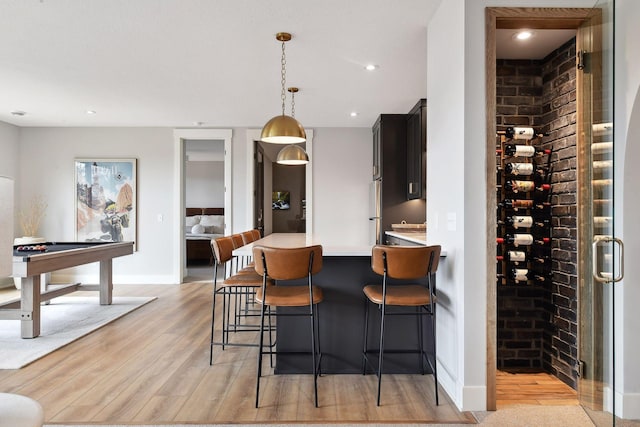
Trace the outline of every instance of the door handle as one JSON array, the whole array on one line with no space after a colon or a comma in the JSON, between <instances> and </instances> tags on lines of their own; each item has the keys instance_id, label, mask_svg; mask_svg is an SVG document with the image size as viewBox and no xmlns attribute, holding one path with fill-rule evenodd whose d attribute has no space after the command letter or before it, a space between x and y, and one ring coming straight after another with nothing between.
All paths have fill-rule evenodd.
<instances>
[{"instance_id":1,"label":"door handle","mask_svg":"<svg viewBox=\"0 0 640 427\"><path fill-rule=\"evenodd\" d=\"M601 283L613 283L621 281L624 276L624 244L621 239L610 236L596 236L592 245L592 273L595 280ZM618 275L614 277L613 273L609 274L598 271L598 253L599 247L612 242L618 249Z\"/></svg>"}]
</instances>

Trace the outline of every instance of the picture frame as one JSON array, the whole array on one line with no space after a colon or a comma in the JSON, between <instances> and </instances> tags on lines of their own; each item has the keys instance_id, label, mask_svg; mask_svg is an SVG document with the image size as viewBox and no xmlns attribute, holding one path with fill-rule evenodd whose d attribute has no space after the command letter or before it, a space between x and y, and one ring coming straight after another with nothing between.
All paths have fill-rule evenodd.
<instances>
[{"instance_id":1,"label":"picture frame","mask_svg":"<svg viewBox=\"0 0 640 427\"><path fill-rule=\"evenodd\" d=\"M98 158L80 158L75 160L75 241L96 241L109 242L134 241L134 251L137 247L137 159L133 158L112 159Z\"/></svg>"},{"instance_id":2,"label":"picture frame","mask_svg":"<svg viewBox=\"0 0 640 427\"><path fill-rule=\"evenodd\" d=\"M290 209L290 195L289 191L272 191L272 210L285 210Z\"/></svg>"}]
</instances>

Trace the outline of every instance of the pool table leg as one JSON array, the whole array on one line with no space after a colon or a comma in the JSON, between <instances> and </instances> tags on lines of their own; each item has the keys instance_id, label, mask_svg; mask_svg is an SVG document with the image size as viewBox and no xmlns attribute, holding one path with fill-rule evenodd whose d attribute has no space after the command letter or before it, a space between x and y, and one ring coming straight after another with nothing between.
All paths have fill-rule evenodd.
<instances>
[{"instance_id":1,"label":"pool table leg","mask_svg":"<svg viewBox=\"0 0 640 427\"><path fill-rule=\"evenodd\" d=\"M112 292L113 288L112 277L112 259L109 259L100 261L100 305L112 305Z\"/></svg>"},{"instance_id":2,"label":"pool table leg","mask_svg":"<svg viewBox=\"0 0 640 427\"><path fill-rule=\"evenodd\" d=\"M22 338L34 338L40 335L40 305L41 301L40 286L40 274L35 276L31 276L22 279L21 294L21 334Z\"/></svg>"}]
</instances>

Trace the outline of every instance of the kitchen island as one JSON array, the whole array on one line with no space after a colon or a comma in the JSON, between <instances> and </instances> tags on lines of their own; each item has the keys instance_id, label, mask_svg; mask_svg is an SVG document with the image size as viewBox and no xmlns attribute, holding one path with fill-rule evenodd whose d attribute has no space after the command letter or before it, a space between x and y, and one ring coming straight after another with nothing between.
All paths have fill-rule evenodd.
<instances>
[{"instance_id":1,"label":"kitchen island","mask_svg":"<svg viewBox=\"0 0 640 427\"><path fill-rule=\"evenodd\" d=\"M386 231L387 240L389 244L404 245L427 245L426 238L426 232L406 232L390 231Z\"/></svg>"},{"instance_id":2,"label":"kitchen island","mask_svg":"<svg viewBox=\"0 0 640 427\"><path fill-rule=\"evenodd\" d=\"M319 304L319 331L323 373L361 373L365 299L362 289L365 284L381 282L381 278L371 270L371 245L324 245L322 239L311 234L295 233L275 233L233 251L233 255L248 256L252 254L252 247L258 245L285 248L323 244L323 269L313 277L314 285L323 288L324 301ZM309 327L307 322L289 317L280 317L277 322L277 346L279 351L309 351ZM385 349L418 348L417 322L413 316L400 316L388 319L386 324ZM385 373L420 373L420 357L414 354L385 354ZM292 373L311 373L310 355L277 355L275 372L279 374ZM373 345L378 342L379 330L379 318L374 309L369 328L369 342ZM425 333L424 339L428 350L432 344ZM425 331L429 330L430 325L426 325ZM291 308L277 308L284 311Z\"/></svg>"}]
</instances>

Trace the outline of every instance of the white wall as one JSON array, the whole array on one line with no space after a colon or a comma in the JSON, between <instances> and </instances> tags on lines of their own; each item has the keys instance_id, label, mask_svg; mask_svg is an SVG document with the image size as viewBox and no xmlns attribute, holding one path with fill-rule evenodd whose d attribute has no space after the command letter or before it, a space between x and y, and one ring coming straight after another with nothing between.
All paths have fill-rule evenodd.
<instances>
[{"instance_id":1,"label":"white wall","mask_svg":"<svg viewBox=\"0 0 640 427\"><path fill-rule=\"evenodd\" d=\"M369 241L368 200L369 184L371 180L372 150L372 128L314 128L313 151L313 233L322 237L324 244L344 244L367 245Z\"/></svg>"},{"instance_id":2,"label":"white wall","mask_svg":"<svg viewBox=\"0 0 640 427\"><path fill-rule=\"evenodd\" d=\"M17 174L17 166L19 155L19 128L14 126L0 121L0 179L1 183L0 216L0 234L2 237L1 241L5 248L9 248L12 243L16 232L14 227L16 196L14 189L14 179ZM0 254L3 258L0 262L0 287L11 284L13 282L7 278L11 273L11 268L10 253L3 249Z\"/></svg>"},{"instance_id":3,"label":"white wall","mask_svg":"<svg viewBox=\"0 0 640 427\"><path fill-rule=\"evenodd\" d=\"M451 32L452 22L464 22L464 0L442 1L428 28L427 79L427 239L429 244L441 244L448 255L440 264L437 279L439 303L437 314L439 381L458 406L467 409L471 406L463 396L464 387L485 385L482 378L472 381L466 376L463 362L465 333L463 321L466 310L476 313L469 318L484 321L484 303L465 308L465 268L464 264L465 244L465 184L467 173L462 166L465 161L465 132L463 121L465 116L464 67L464 33L460 31ZM483 390L476 400L483 401ZM455 28L463 29L465 25L456 25ZM477 288L482 289L482 284L475 283ZM476 182L475 191L481 192ZM479 271L476 277L483 277ZM480 297L475 301L485 301ZM447 43L441 43L446 37ZM478 358L482 363L482 354Z\"/></svg>"},{"instance_id":4,"label":"white wall","mask_svg":"<svg viewBox=\"0 0 640 427\"><path fill-rule=\"evenodd\" d=\"M22 193L22 200L28 200L34 195L43 195L49 205L41 229L44 238L54 241L68 241L74 239L74 158L137 158L138 235L136 252L131 256L114 259L114 283L168 283L172 269L172 245L178 244L171 237L173 180L173 137L171 129L149 128L21 128L20 154L16 192ZM60 281L79 280L85 283L97 283L98 264L54 273L52 280L56 282ZM159 214L163 215L163 223L157 220Z\"/></svg>"},{"instance_id":5,"label":"white wall","mask_svg":"<svg viewBox=\"0 0 640 427\"><path fill-rule=\"evenodd\" d=\"M616 321L620 331L616 337L617 374L616 381L616 412L625 418L640 419L640 368L637 362L637 356L640 352L640 337L638 333L640 326L640 311L636 308L640 297L640 266L636 261L640 258L640 228L638 224L638 213L640 209L640 199L637 194L637 184L640 180L640 169L637 164L640 159L640 58L637 47L640 40L640 2L633 0L616 0L615 105L615 150L614 154L615 170L615 234L625 242L625 279L615 287L617 312Z\"/></svg>"},{"instance_id":6,"label":"white wall","mask_svg":"<svg viewBox=\"0 0 640 427\"><path fill-rule=\"evenodd\" d=\"M175 194L173 170L176 164L173 130L168 128L18 128L0 123L0 146L14 161L5 161L4 155L0 159L0 173L7 175L16 174L16 193L22 193L24 201L36 194L44 194L49 206L41 230L46 239L62 241L74 239L74 176L73 163L75 158L138 158L138 250L134 255L114 260L114 283L173 283L176 276L173 249L178 243L172 231ZM359 129L340 128L336 129L319 129L314 139L318 144L314 153L314 190L317 194L316 216L321 232L326 232L328 239L356 244L367 237L367 184L369 180L371 137L371 130L367 128ZM248 148L246 142L246 128L233 129L232 149L232 198L233 232L242 231L252 227L251 192L253 183L249 179ZM58 272L53 275L53 282L77 280L87 283L97 283L97 264ZM346 158L336 159L335 153L341 151L347 153ZM163 221L159 222L158 215L163 215Z\"/></svg>"},{"instance_id":7,"label":"white wall","mask_svg":"<svg viewBox=\"0 0 640 427\"><path fill-rule=\"evenodd\" d=\"M19 140L20 128L0 121L0 176L5 176L15 178L17 174L19 153Z\"/></svg>"},{"instance_id":8,"label":"white wall","mask_svg":"<svg viewBox=\"0 0 640 427\"><path fill-rule=\"evenodd\" d=\"M188 161L186 164L185 189L185 201L186 207L224 207L224 161Z\"/></svg>"}]
</instances>

